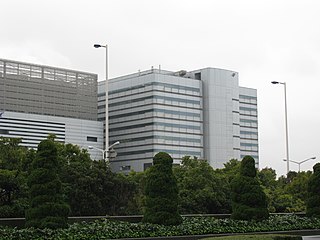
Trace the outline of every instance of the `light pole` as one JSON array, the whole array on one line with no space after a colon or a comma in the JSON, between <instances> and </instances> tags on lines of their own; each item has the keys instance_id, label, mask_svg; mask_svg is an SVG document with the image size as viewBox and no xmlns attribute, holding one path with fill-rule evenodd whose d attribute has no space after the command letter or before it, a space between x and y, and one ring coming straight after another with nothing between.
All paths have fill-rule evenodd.
<instances>
[{"instance_id":1,"label":"light pole","mask_svg":"<svg viewBox=\"0 0 320 240\"><path fill-rule=\"evenodd\" d=\"M96 48L100 48L102 47L106 49L106 74L105 79L106 77L105 84L105 93L106 91L105 98L105 134L105 149L108 149L109 141L109 129L108 112L108 89L109 91L108 84L108 45L106 44L107 45L94 44L95 49Z\"/></svg>"},{"instance_id":2,"label":"light pole","mask_svg":"<svg viewBox=\"0 0 320 240\"><path fill-rule=\"evenodd\" d=\"M116 141L116 142L109 146L105 149L101 149L93 146L88 146L89 149L95 149L101 152L102 152L103 156L103 158L105 161L110 158L108 153L109 153L110 150L113 150L113 146L114 148L115 146L120 144L120 141Z\"/></svg>"},{"instance_id":3,"label":"light pole","mask_svg":"<svg viewBox=\"0 0 320 240\"><path fill-rule=\"evenodd\" d=\"M306 159L300 162L295 161L291 160L288 161L298 164L299 168L298 172L300 172L300 166L301 164L310 160L316 159L316 157L313 157ZM287 161L285 158L284 161Z\"/></svg>"},{"instance_id":4,"label":"light pole","mask_svg":"<svg viewBox=\"0 0 320 240\"><path fill-rule=\"evenodd\" d=\"M273 81L270 83L275 84L280 84L284 85L284 90L285 106L285 120L286 136L286 159L288 160L287 163L287 174L288 174L290 170L289 167L290 158L289 157L289 151L288 134L288 127L287 110L287 105L286 88L286 83L284 82Z\"/></svg>"}]
</instances>

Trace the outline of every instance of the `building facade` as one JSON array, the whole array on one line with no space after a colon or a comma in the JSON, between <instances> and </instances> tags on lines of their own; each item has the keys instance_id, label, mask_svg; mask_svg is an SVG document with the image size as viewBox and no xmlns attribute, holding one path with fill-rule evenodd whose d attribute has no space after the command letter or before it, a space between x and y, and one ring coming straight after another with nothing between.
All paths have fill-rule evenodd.
<instances>
[{"instance_id":1,"label":"building facade","mask_svg":"<svg viewBox=\"0 0 320 240\"><path fill-rule=\"evenodd\" d=\"M86 148L90 145L99 148L103 148L103 134L102 132L103 124L97 121L97 75L83 72L26 63L2 59L0 59L0 136L7 137L16 137L22 139L22 145L32 148L35 148L41 140L45 139L50 134L55 134L58 141L68 143L77 144L81 147ZM96 150L90 150L93 157L101 158L101 153Z\"/></svg>"},{"instance_id":2,"label":"building facade","mask_svg":"<svg viewBox=\"0 0 320 240\"><path fill-rule=\"evenodd\" d=\"M142 171L152 164L152 158L157 152L162 151L168 152L173 158L175 162L179 163L182 157L188 155L208 160L211 166L219 169L232 158L239 159L245 155L250 155L255 158L257 167L259 162L258 145L257 102L257 93L255 89L239 87L238 73L228 70L208 68L188 72L184 71L175 72L153 69L109 80L109 132L110 144L117 141L122 142L117 147L118 157L113 160L111 165L114 171ZM99 82L98 89L98 119L103 122L105 118L105 93L104 82Z\"/></svg>"},{"instance_id":3,"label":"building facade","mask_svg":"<svg viewBox=\"0 0 320 240\"><path fill-rule=\"evenodd\" d=\"M248 154L255 158L257 167L259 163L258 138L257 90L239 86L238 72L213 68L206 68L188 72L184 71L175 72L153 69L112 79L109 80L109 146L118 141L122 143L116 146L117 157L110 160L113 171L127 172L131 170L142 171L152 165L152 159L155 154L161 151L169 153L177 165L185 155L205 159L215 168L220 168L232 158L239 159ZM97 74L0 59L0 136L22 138L22 145L33 148L50 134L56 134L57 141L75 144L89 151L93 159L103 159L105 124L105 82L97 82Z\"/></svg>"},{"instance_id":4,"label":"building facade","mask_svg":"<svg viewBox=\"0 0 320 240\"><path fill-rule=\"evenodd\" d=\"M259 155L258 146L258 121L257 98L257 93L255 89L240 87L239 90L239 113L240 135L240 157L242 158L246 155L252 156L258 164Z\"/></svg>"},{"instance_id":5,"label":"building facade","mask_svg":"<svg viewBox=\"0 0 320 240\"><path fill-rule=\"evenodd\" d=\"M109 134L110 144L117 141L122 142L117 148L118 157L112 163L112 167L114 171L127 171L131 170L140 171L144 170L152 164L152 159L155 154L162 151L170 154L178 164L182 157L186 155L195 156L199 158L203 156L202 102L202 88L201 81L195 81L194 79L182 78L169 72L156 70L157 72L151 70L134 75L130 75L110 80L109 87ZM99 83L99 103L98 107L99 111L99 119L103 121L104 115L104 101L105 97L104 88L104 82Z\"/></svg>"},{"instance_id":6,"label":"building facade","mask_svg":"<svg viewBox=\"0 0 320 240\"><path fill-rule=\"evenodd\" d=\"M49 134L54 134L56 137L56 141L63 143L70 143L75 144L83 148L88 149L88 146L93 146L98 148L102 148L103 136L103 124L100 122L89 120L43 115L4 111L0 119L0 137L21 138L21 146L35 149L41 141L47 138ZM93 159L102 159L102 154L98 151L89 150Z\"/></svg>"}]
</instances>

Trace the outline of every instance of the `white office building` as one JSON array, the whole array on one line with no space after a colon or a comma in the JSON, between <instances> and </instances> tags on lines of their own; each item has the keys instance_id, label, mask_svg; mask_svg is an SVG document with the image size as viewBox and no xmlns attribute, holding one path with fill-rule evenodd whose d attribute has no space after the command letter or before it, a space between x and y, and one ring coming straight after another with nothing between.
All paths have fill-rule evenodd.
<instances>
[{"instance_id":1,"label":"white office building","mask_svg":"<svg viewBox=\"0 0 320 240\"><path fill-rule=\"evenodd\" d=\"M182 157L188 155L208 160L211 166L219 168L232 158L239 159L246 155L250 155L255 158L257 167L259 162L258 145L257 100L257 93L255 89L239 87L238 73L228 70L208 68L188 72L186 71L173 72L156 69L141 72L109 80L109 145L116 141L122 142L116 149L118 156L113 160L111 165L114 171L142 171L152 164L152 158L157 152L162 151L168 152L173 158L175 163L179 163ZM98 120L105 121L105 93L104 82L98 82Z\"/></svg>"},{"instance_id":2,"label":"white office building","mask_svg":"<svg viewBox=\"0 0 320 240\"><path fill-rule=\"evenodd\" d=\"M111 160L111 166L114 171L143 171L151 165L153 156L160 151L169 153L177 165L183 156L190 156L208 160L211 166L219 169L232 158L239 159L246 155L251 155L256 161L257 168L259 163L257 107L257 91L251 88L239 87L238 72L212 68L199 69L201 70L175 72L153 69L112 79L109 80L109 146L118 140L121 144L116 146L117 157ZM75 144L88 149L93 159L102 159L104 150L105 90L105 81L98 83L96 74L0 59L0 136L21 138L24 146L33 148L50 134L55 134L58 141Z\"/></svg>"}]
</instances>

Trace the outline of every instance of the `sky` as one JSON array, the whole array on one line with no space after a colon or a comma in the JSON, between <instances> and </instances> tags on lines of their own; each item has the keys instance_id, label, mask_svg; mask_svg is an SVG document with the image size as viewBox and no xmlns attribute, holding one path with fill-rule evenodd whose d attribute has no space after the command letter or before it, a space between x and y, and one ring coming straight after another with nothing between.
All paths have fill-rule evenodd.
<instances>
[{"instance_id":1,"label":"sky","mask_svg":"<svg viewBox=\"0 0 320 240\"><path fill-rule=\"evenodd\" d=\"M312 166L320 159L318 139L320 135L320 93L320 1L316 0L76 0L1 0L0 5L0 58L27 62L83 71L98 74L100 79L105 79L105 50L93 48L93 44L109 44L109 78L125 75L154 67L172 71L185 70L193 70L208 67L227 69L238 72L240 86L258 89L258 97L260 168L270 167L276 170L278 176L286 173L286 158L284 104L284 85L272 85L271 81L286 82L287 91L289 147L290 159L298 162L313 157L318 159L308 161L301 165L301 170L312 170ZM298 171L298 165L290 162L290 170Z\"/></svg>"}]
</instances>

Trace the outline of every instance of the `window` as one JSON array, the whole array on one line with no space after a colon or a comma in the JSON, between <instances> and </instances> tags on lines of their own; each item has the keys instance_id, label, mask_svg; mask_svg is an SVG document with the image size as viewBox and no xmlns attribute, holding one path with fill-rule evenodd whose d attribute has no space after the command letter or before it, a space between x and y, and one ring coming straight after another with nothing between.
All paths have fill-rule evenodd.
<instances>
[{"instance_id":1,"label":"window","mask_svg":"<svg viewBox=\"0 0 320 240\"><path fill-rule=\"evenodd\" d=\"M201 73L199 72L200 73L195 73L195 79L200 80L201 80Z\"/></svg>"},{"instance_id":2,"label":"window","mask_svg":"<svg viewBox=\"0 0 320 240\"><path fill-rule=\"evenodd\" d=\"M130 171L131 170L131 166L129 165L125 165L127 166L121 166L120 169L122 171Z\"/></svg>"},{"instance_id":3,"label":"window","mask_svg":"<svg viewBox=\"0 0 320 240\"><path fill-rule=\"evenodd\" d=\"M9 134L9 130L4 129L0 129L0 134Z\"/></svg>"},{"instance_id":4,"label":"window","mask_svg":"<svg viewBox=\"0 0 320 240\"><path fill-rule=\"evenodd\" d=\"M97 137L95 137L87 136L87 141L92 142L97 142Z\"/></svg>"},{"instance_id":5,"label":"window","mask_svg":"<svg viewBox=\"0 0 320 240\"><path fill-rule=\"evenodd\" d=\"M144 171L153 165L152 164L152 163L144 163Z\"/></svg>"}]
</instances>

